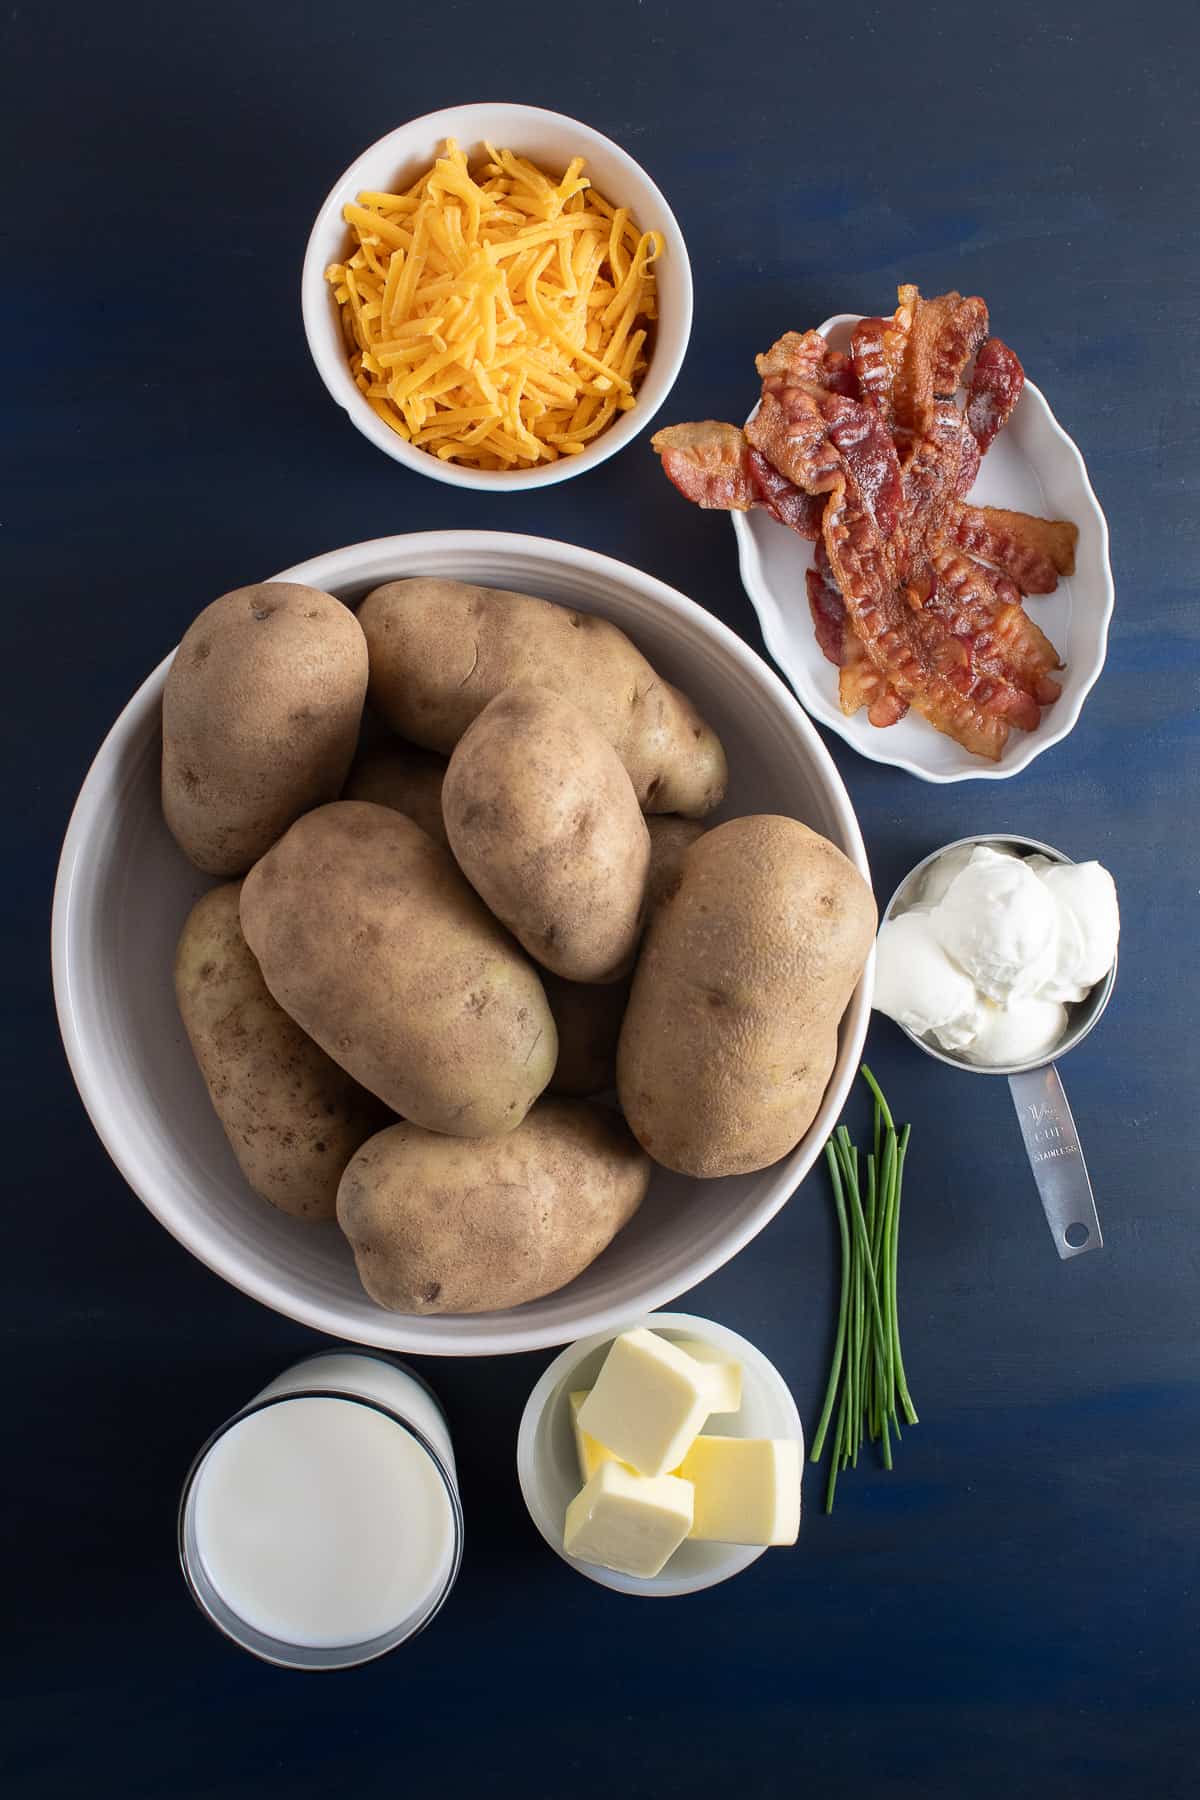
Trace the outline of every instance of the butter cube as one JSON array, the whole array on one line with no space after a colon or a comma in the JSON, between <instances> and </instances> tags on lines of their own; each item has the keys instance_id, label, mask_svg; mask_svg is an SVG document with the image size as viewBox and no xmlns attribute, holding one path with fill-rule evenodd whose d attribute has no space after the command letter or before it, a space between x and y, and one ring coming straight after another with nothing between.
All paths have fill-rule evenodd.
<instances>
[{"instance_id":1,"label":"butter cube","mask_svg":"<svg viewBox=\"0 0 1200 1800\"><path fill-rule=\"evenodd\" d=\"M690 1482L671 1476L647 1477L613 1459L602 1463L567 1509L563 1545L567 1555L643 1579L658 1574L674 1551L687 1538L693 1520L693 1494Z\"/></svg>"},{"instance_id":2,"label":"butter cube","mask_svg":"<svg viewBox=\"0 0 1200 1800\"><path fill-rule=\"evenodd\" d=\"M738 1412L741 1406L742 1394L742 1366L717 1346L701 1340L680 1338L674 1340L676 1347L704 1365L711 1388L710 1413L721 1414Z\"/></svg>"},{"instance_id":3,"label":"butter cube","mask_svg":"<svg viewBox=\"0 0 1200 1800\"><path fill-rule=\"evenodd\" d=\"M797 1440L754 1440L712 1435L698 1437L682 1460L678 1473L694 1486L692 1539L750 1545L783 1545L795 1543L799 1531L801 1492L801 1450Z\"/></svg>"},{"instance_id":4,"label":"butter cube","mask_svg":"<svg viewBox=\"0 0 1200 1800\"><path fill-rule=\"evenodd\" d=\"M601 1463L616 1459L607 1447L581 1429L579 1422L579 1410L590 1390L580 1390L571 1393L569 1398L575 1442L581 1480L586 1483Z\"/></svg>"},{"instance_id":5,"label":"butter cube","mask_svg":"<svg viewBox=\"0 0 1200 1800\"><path fill-rule=\"evenodd\" d=\"M672 1343L643 1327L622 1334L614 1341L592 1389L578 1410L579 1427L640 1473L657 1477L677 1467L711 1411L711 1392L706 1368Z\"/></svg>"}]
</instances>

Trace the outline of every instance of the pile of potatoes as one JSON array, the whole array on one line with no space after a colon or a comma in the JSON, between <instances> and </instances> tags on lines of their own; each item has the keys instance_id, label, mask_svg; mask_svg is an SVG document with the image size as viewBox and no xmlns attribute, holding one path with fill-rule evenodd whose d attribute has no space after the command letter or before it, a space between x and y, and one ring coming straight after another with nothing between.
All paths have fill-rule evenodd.
<instances>
[{"instance_id":1,"label":"pile of potatoes","mask_svg":"<svg viewBox=\"0 0 1200 1800\"><path fill-rule=\"evenodd\" d=\"M476 1312L518 1306L571 1282L635 1214L656 1162L698 1178L754 1171L787 1154L813 1121L836 1057L837 1027L872 943L876 914L868 886L836 847L793 819L765 814L703 827L725 794L726 758L715 732L612 623L531 596L419 577L377 587L354 612L326 592L274 582L233 591L207 606L181 640L163 701L162 809L175 841L200 870L226 880L198 901L181 934L174 973L180 1012L212 1102L250 1187L293 1217L337 1221L352 1246L363 1287L382 1306L407 1313Z\"/></svg>"}]
</instances>

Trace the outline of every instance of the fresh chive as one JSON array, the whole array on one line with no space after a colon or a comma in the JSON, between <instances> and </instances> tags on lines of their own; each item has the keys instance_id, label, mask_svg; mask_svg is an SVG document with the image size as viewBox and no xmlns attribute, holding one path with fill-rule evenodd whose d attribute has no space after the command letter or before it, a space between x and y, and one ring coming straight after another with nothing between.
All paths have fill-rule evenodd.
<instances>
[{"instance_id":1,"label":"fresh chive","mask_svg":"<svg viewBox=\"0 0 1200 1800\"><path fill-rule=\"evenodd\" d=\"M874 1268L871 1258L860 1197L856 1185L851 1194L851 1228L857 1238L858 1258L858 1274L870 1303L871 1323L874 1328L876 1349L881 1355L883 1348L883 1325Z\"/></svg>"},{"instance_id":2,"label":"fresh chive","mask_svg":"<svg viewBox=\"0 0 1200 1800\"><path fill-rule=\"evenodd\" d=\"M861 1159L847 1128L839 1124L824 1148L838 1224L841 1259L837 1328L825 1396L811 1452L811 1461L820 1461L834 1419L824 1510L832 1511L838 1473L856 1465L864 1441L878 1442L883 1468L893 1468L893 1445L901 1442L900 1412L908 1425L917 1423L900 1348L897 1287L898 1239L903 1172L910 1136L908 1124L898 1132L888 1103L867 1065L861 1071L873 1097L872 1147Z\"/></svg>"},{"instance_id":3,"label":"fresh chive","mask_svg":"<svg viewBox=\"0 0 1200 1800\"><path fill-rule=\"evenodd\" d=\"M855 1265L855 1311L857 1327L857 1365L853 1407L853 1445L851 1466L857 1468L858 1454L864 1438L864 1403L868 1358L864 1324L865 1315L863 1267L860 1256ZM861 1201L858 1205L858 1216L861 1217Z\"/></svg>"},{"instance_id":4,"label":"fresh chive","mask_svg":"<svg viewBox=\"0 0 1200 1800\"><path fill-rule=\"evenodd\" d=\"M847 1461L856 1468L860 1434L858 1407L858 1398L863 1349L861 1318L861 1270L855 1254L851 1276L851 1327L850 1340L852 1352L851 1375L847 1399L847 1436L846 1441Z\"/></svg>"},{"instance_id":5,"label":"fresh chive","mask_svg":"<svg viewBox=\"0 0 1200 1800\"><path fill-rule=\"evenodd\" d=\"M893 1221L890 1252L890 1280L893 1322L892 1337L897 1386L906 1421L910 1424L918 1423L918 1417L909 1392L900 1343L897 1289L898 1241L902 1179L911 1128L906 1125L899 1145Z\"/></svg>"},{"instance_id":6,"label":"fresh chive","mask_svg":"<svg viewBox=\"0 0 1200 1800\"><path fill-rule=\"evenodd\" d=\"M891 1242L894 1232L898 1154L894 1130L889 1129L885 1142L883 1182L884 1200L881 1225L876 1245L875 1266L883 1316L883 1335L889 1410L895 1410L894 1356L894 1329L892 1319L893 1296L890 1275Z\"/></svg>"},{"instance_id":7,"label":"fresh chive","mask_svg":"<svg viewBox=\"0 0 1200 1800\"><path fill-rule=\"evenodd\" d=\"M850 1256L849 1236L837 1159L831 1145L827 1144L825 1150L837 1215L841 1248L841 1269L839 1311L833 1356L825 1399L812 1447L811 1461L819 1462L836 1398L846 1343Z\"/></svg>"},{"instance_id":8,"label":"fresh chive","mask_svg":"<svg viewBox=\"0 0 1200 1800\"><path fill-rule=\"evenodd\" d=\"M827 1485L825 1510L827 1514L832 1511L837 1475L842 1464L841 1452L846 1406L846 1391L843 1385L840 1403Z\"/></svg>"},{"instance_id":9,"label":"fresh chive","mask_svg":"<svg viewBox=\"0 0 1200 1800\"><path fill-rule=\"evenodd\" d=\"M882 1216L882 1192L879 1186L878 1177L879 1165L877 1157L873 1153L867 1156L867 1180L868 1198L866 1212L868 1235L874 1243L878 1219Z\"/></svg>"},{"instance_id":10,"label":"fresh chive","mask_svg":"<svg viewBox=\"0 0 1200 1800\"><path fill-rule=\"evenodd\" d=\"M881 1110L883 1121L889 1131L895 1131L893 1118L886 1100L873 1074L866 1064L862 1064L860 1071Z\"/></svg>"}]
</instances>

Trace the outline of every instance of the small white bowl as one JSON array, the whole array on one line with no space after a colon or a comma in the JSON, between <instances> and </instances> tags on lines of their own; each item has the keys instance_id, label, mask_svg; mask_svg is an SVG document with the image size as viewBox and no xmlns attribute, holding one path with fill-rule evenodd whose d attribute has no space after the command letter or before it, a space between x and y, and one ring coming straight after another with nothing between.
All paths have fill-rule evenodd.
<instances>
[{"instance_id":1,"label":"small white bowl","mask_svg":"<svg viewBox=\"0 0 1200 1800\"><path fill-rule=\"evenodd\" d=\"M625 1322L620 1328L585 1338L564 1350L548 1367L531 1392L518 1429L517 1475L528 1511L541 1536L568 1565L595 1582L619 1592L646 1597L670 1597L709 1588L742 1571L762 1556L766 1547L684 1541L656 1578L634 1577L573 1558L562 1549L566 1508L581 1488L569 1403L570 1392L592 1386L615 1335L638 1327L649 1328L670 1339L691 1338L706 1341L736 1358L743 1367L743 1399L739 1413L713 1417L722 1436L792 1438L800 1443L803 1469L805 1435L792 1394L780 1373L753 1344L720 1324L687 1314L663 1312Z\"/></svg>"},{"instance_id":2,"label":"small white bowl","mask_svg":"<svg viewBox=\"0 0 1200 1800\"><path fill-rule=\"evenodd\" d=\"M82 787L64 842L54 900L52 935L55 998L66 1051L82 1099L108 1152L146 1206L191 1252L230 1283L289 1317L343 1339L411 1353L484 1356L563 1344L585 1333L617 1330L626 1319L669 1302L719 1268L762 1229L804 1179L839 1117L859 1064L870 1011L874 959L870 960L841 1022L837 1060L814 1124L787 1158L757 1173L699 1183L657 1167L645 1204L605 1253L569 1286L514 1311L420 1317L388 1312L371 1302L358 1281L349 1245L335 1226L294 1221L254 1196L242 1177L206 1094L175 1005L171 971L178 934L195 898L213 884L188 864L164 825L160 800L161 700L169 656L142 685L111 728ZM819 735L779 678L723 623L665 584L600 554L548 540L506 533L449 531L363 542L313 559L275 577L314 585L355 604L372 586L409 575L449 577L524 591L607 617L628 633L666 678L687 691L724 740L732 773L728 798L714 819L757 811L791 814L830 838L870 881L862 839L847 792Z\"/></svg>"},{"instance_id":3,"label":"small white bowl","mask_svg":"<svg viewBox=\"0 0 1200 1800\"><path fill-rule=\"evenodd\" d=\"M805 590L805 572L813 563L813 546L759 510L733 516L743 585L756 610L770 654L786 674L805 708L867 759L899 768L931 783L1008 779L1070 733L1104 664L1114 597L1107 524L1078 448L1058 423L1040 390L1027 380L1013 415L988 452L970 497L973 502L1070 520L1079 527L1075 574L1061 579L1054 594L1027 600L1029 614L1057 647L1065 663L1062 692L1032 733L1013 731L996 765L964 749L912 711L896 725L880 729L869 724L865 709L847 718L837 701L837 672L816 643ZM835 349L846 351L859 314L831 316L818 328Z\"/></svg>"},{"instance_id":4,"label":"small white bowl","mask_svg":"<svg viewBox=\"0 0 1200 1800\"><path fill-rule=\"evenodd\" d=\"M640 165L613 141L571 117L535 107L505 103L478 103L437 111L398 127L365 150L338 179L319 211L305 253L301 286L303 324L311 354L325 386L358 430L387 455L421 474L458 486L494 491L512 491L555 484L596 466L631 442L653 419L676 379L689 342L693 305L691 269L682 233L662 193ZM353 382L335 300L324 270L345 253L348 231L341 210L363 190L387 190L410 185L433 163L447 137L453 137L470 158L487 142L520 153L549 171L560 172L576 155L585 157L585 173L607 200L629 208L640 228L660 231L665 248L655 267L659 311L650 359L634 407L620 415L582 452L539 467L509 471L478 470L443 460L406 442L379 418Z\"/></svg>"}]
</instances>

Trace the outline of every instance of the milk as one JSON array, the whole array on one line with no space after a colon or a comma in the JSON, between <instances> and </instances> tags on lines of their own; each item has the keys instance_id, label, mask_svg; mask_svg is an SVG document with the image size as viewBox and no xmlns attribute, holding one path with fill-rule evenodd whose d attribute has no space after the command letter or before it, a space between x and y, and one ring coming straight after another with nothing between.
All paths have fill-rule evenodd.
<instances>
[{"instance_id":1,"label":"milk","mask_svg":"<svg viewBox=\"0 0 1200 1800\"><path fill-rule=\"evenodd\" d=\"M199 1603L229 1635L258 1654L314 1666L358 1660L403 1640L431 1617L453 1581L462 1545L453 1455L443 1416L429 1392L408 1371L378 1357L335 1351L312 1357L281 1375L219 1433L196 1468L184 1496L182 1545L186 1570Z\"/></svg>"}]
</instances>

